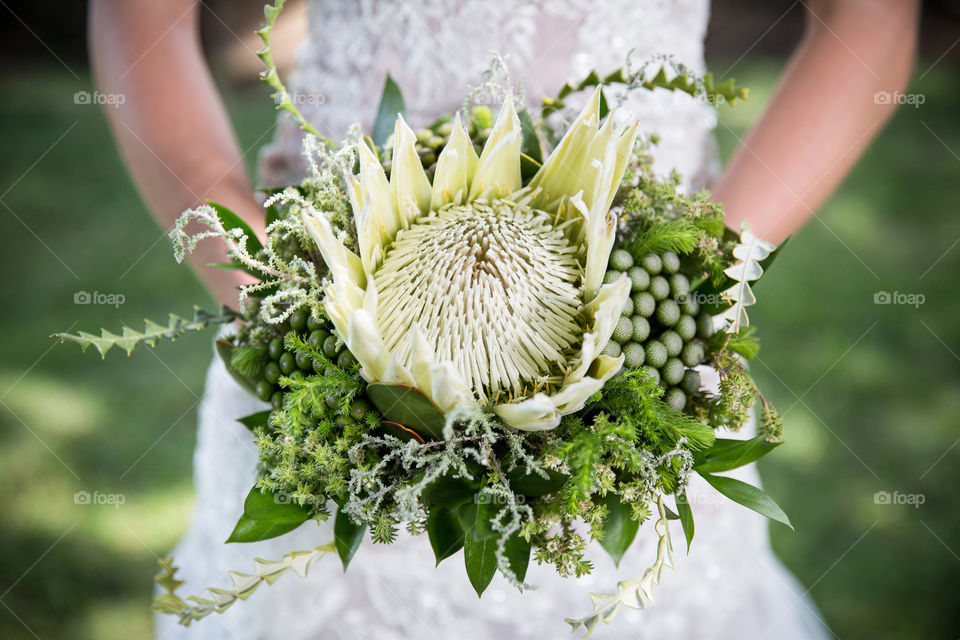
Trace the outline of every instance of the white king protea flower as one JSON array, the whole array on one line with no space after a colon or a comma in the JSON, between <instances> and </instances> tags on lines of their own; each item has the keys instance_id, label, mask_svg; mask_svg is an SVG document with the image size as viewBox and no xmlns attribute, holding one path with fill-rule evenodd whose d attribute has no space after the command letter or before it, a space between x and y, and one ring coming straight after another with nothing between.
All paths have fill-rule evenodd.
<instances>
[{"instance_id":1,"label":"white king protea flower","mask_svg":"<svg viewBox=\"0 0 960 640\"><path fill-rule=\"evenodd\" d=\"M357 229L359 256L337 239L325 214L305 210L303 218L329 268L333 281L325 293L324 308L368 381L411 385L424 393L445 413L459 406L489 406L507 425L527 431L556 428L562 415L579 410L621 366L623 359L602 355L630 292L627 277L606 285L602 283L615 236L616 220L609 210L636 138L636 125L616 133L611 115L600 127L598 90L549 158L525 188L521 180L521 123L509 96L479 157L457 116L450 139L438 159L433 184L426 176L415 148L415 135L400 116L396 123L390 180L372 150L359 144L359 176L347 176Z\"/></svg>"}]
</instances>

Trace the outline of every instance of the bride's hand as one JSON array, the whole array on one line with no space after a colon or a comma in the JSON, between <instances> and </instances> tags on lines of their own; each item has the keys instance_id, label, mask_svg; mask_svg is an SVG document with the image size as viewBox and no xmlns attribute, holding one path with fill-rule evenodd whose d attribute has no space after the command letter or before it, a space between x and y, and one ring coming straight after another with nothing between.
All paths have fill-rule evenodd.
<instances>
[{"instance_id":1,"label":"bride's hand","mask_svg":"<svg viewBox=\"0 0 960 640\"><path fill-rule=\"evenodd\" d=\"M244 218L257 233L262 233L263 213L256 201L233 130L203 56L199 38L199 3L192 0L92 0L89 25L92 66L99 91L124 95L123 103L105 110L125 161L141 194L164 229L169 230L181 212L208 199L224 204ZM196 271L218 301L236 307L236 287L246 276L241 271L203 268ZM203 242L189 258L195 267L225 261L224 247L219 242Z\"/></svg>"}]
</instances>

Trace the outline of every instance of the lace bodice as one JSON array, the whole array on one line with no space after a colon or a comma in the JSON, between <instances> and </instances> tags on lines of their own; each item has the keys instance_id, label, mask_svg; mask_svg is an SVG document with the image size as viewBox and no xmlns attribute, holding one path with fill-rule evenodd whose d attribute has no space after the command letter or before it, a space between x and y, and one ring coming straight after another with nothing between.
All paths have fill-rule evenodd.
<instances>
[{"instance_id":1,"label":"lace bodice","mask_svg":"<svg viewBox=\"0 0 960 640\"><path fill-rule=\"evenodd\" d=\"M387 70L404 89L410 122L415 128L457 108L468 84L478 84L494 50L507 57L515 83L524 78L528 102L538 102L542 93L554 94L564 82L581 78L594 68L603 74L623 65L630 49L638 61L655 54L669 54L695 70L703 70L702 41L708 18L708 0L412 0L312 0L310 39L299 48L298 69L288 82L304 114L319 129L336 138L357 120L369 131ZM620 580L640 577L655 555L655 539L647 523L617 569L596 543L588 550L596 571L582 580L561 580L551 567L531 564L526 580L539 588L521 594L498 575L479 601L467 579L460 553L436 567L427 538L402 535L392 546L363 542L346 574L335 557L318 561L305 581L288 575L220 616L214 615L184 630L171 618L158 619L158 638L222 640L347 638L389 640L411 638L513 639L570 637L564 617L589 613L589 591L612 592ZM680 525L672 524L677 571L666 573L654 607L643 612L625 610L611 626L598 629L599 638L806 638L826 637L807 598L770 552L765 519L722 498L705 483L693 481L688 492L698 523L692 554L686 555ZM195 457L196 511L189 531L174 553L189 593L229 584L227 570L248 571L254 557L278 559L284 552L315 547L332 538L331 525L309 524L279 538L249 545L224 545L254 481L257 454L248 431L235 419L264 408L230 379L219 361L209 371ZM712 145L713 110L687 96L659 91L636 97L625 105L647 130L661 135L655 161L659 171L680 170L690 186L703 184L715 166ZM261 176L264 185L283 185L300 180L300 131L283 115L275 139L262 155ZM757 483L754 469L739 469L739 477Z\"/></svg>"},{"instance_id":2,"label":"lace bodice","mask_svg":"<svg viewBox=\"0 0 960 640\"><path fill-rule=\"evenodd\" d=\"M543 95L554 95L565 82L581 80L593 69L604 75L624 65L629 54L636 64L658 55L669 55L698 72L703 72L703 39L708 19L708 0L420 0L415 2L316 0L310 3L310 39L298 49L296 72L289 79L289 89L302 112L319 130L337 139L356 121L370 131L386 74L390 72L404 92L410 122L415 128L425 126L439 116L457 110L469 85L478 85L495 52L505 56L514 83L524 88L528 103L535 107ZM714 109L686 95L659 90L630 98L623 116L639 120L646 131L661 135L654 165L663 172L676 168L694 185L703 185L713 167L712 132L715 122ZM265 186L278 186L299 180L304 170L300 157L300 132L290 119L282 118L274 141L264 152L260 178Z\"/></svg>"}]
</instances>

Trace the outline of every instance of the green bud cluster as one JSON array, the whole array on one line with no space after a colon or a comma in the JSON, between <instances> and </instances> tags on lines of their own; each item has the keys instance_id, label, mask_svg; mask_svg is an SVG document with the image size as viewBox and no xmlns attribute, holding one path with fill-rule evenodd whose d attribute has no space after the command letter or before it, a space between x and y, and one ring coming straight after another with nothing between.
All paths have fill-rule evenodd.
<instances>
[{"instance_id":1,"label":"green bud cluster","mask_svg":"<svg viewBox=\"0 0 960 640\"><path fill-rule=\"evenodd\" d=\"M664 400L676 410L683 410L689 397L696 393L700 385L700 376L694 368L705 360L706 354L703 340L713 332L710 314L700 312L698 301L690 294L690 282L682 272L679 256L671 252L645 254L638 259L625 249L616 249L611 254L604 282L614 282L626 274L630 282L631 293L604 353L614 357L623 355L625 368L641 369L665 389Z\"/></svg>"},{"instance_id":2,"label":"green bud cluster","mask_svg":"<svg viewBox=\"0 0 960 640\"><path fill-rule=\"evenodd\" d=\"M278 383L281 376L297 377L323 372L322 365L316 364L309 359L297 355L286 348L284 337L276 336L267 344L267 361L261 378L256 384L256 394L261 400L270 402L275 409L282 405L283 390ZM327 327L313 320L305 310L298 310L290 315L285 327L284 336L292 332L308 342L341 368L348 368L354 361L353 356Z\"/></svg>"}]
</instances>

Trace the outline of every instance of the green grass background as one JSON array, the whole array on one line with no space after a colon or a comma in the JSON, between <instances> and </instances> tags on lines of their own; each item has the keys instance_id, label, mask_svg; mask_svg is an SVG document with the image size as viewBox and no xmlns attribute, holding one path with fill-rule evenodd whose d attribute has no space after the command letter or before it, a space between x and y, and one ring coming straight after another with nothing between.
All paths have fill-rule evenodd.
<instances>
[{"instance_id":1,"label":"green grass background","mask_svg":"<svg viewBox=\"0 0 960 640\"><path fill-rule=\"evenodd\" d=\"M114 352L104 361L71 345L55 347L49 335L57 330L111 328L212 303L187 268L174 264L169 245L131 187L98 107L74 104L73 92L92 88L55 67L6 75L0 95L0 262L5 302L0 309L0 638L148 638L151 583L157 557L168 553L186 527L192 506L191 457L204 372L212 354L210 334L191 335L130 358ZM926 95L925 105L901 109L842 188L790 245L758 288L760 301L752 315L764 342L753 369L764 390L785 414L787 444L761 466L767 488L793 518L797 532L773 528L774 549L808 587L838 638L956 638L960 623L955 587L960 575L959 445L960 385L957 277L960 261L956 187L960 174L957 75L939 68L915 83L911 90ZM721 110L717 138L726 157L767 100L780 66L760 61L738 64L738 82L753 88L749 103ZM226 90L228 106L250 166L275 117L262 87ZM873 305L875 291L923 292L927 302L919 308ZM72 304L79 290L124 294L121 308ZM877 490L925 496L921 507L874 504ZM125 496L122 506L74 504L77 490Z\"/></svg>"}]
</instances>

